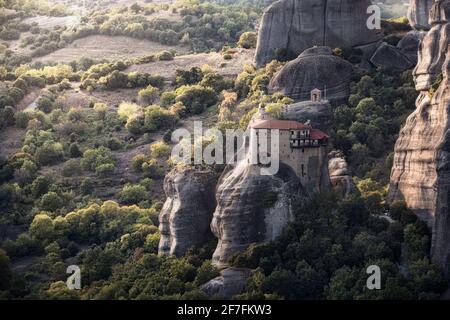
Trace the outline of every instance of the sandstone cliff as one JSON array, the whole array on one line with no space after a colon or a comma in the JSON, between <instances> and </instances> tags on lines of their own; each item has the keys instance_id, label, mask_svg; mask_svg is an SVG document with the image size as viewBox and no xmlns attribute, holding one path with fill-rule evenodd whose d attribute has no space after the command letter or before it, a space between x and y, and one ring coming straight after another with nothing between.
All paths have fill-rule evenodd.
<instances>
[{"instance_id":1,"label":"sandstone cliff","mask_svg":"<svg viewBox=\"0 0 450 320\"><path fill-rule=\"evenodd\" d=\"M213 236L210 230L210 225L215 207L216 203L215 198L215 190L217 179L217 174L209 170L196 170L192 168L185 169L173 169L166 177L164 183L164 190L167 197L166 201L159 216L161 237L159 247L159 254L166 254L180 256L184 254L191 246L204 244L208 240L212 239Z\"/></svg>"},{"instance_id":2,"label":"sandstone cliff","mask_svg":"<svg viewBox=\"0 0 450 320\"><path fill-rule=\"evenodd\" d=\"M430 26L429 21L429 13L432 6L434 0L410 0L410 3L407 16L411 26L416 30L429 30Z\"/></svg>"},{"instance_id":3,"label":"sandstone cliff","mask_svg":"<svg viewBox=\"0 0 450 320\"><path fill-rule=\"evenodd\" d=\"M418 64L414 72L416 87L420 94L416 102L416 109L408 118L405 125L402 129L396 143L389 195L391 200L399 199L405 200L409 208L415 211L417 215L429 225L433 232L432 243L432 257L449 275L450 259L450 214L448 210L450 203L450 163L449 159L450 137L450 116L449 112L450 102L449 68L450 60L450 22L450 0L444 0L435 2L431 11L430 21L432 25L422 42L419 52ZM443 74L443 79L435 92L431 96L430 91L432 84Z\"/></svg>"},{"instance_id":4,"label":"sandstone cliff","mask_svg":"<svg viewBox=\"0 0 450 320\"><path fill-rule=\"evenodd\" d=\"M220 180L217 192L217 205L211 225L212 230L218 239L218 244L213 256L213 264L217 267L222 268L227 267L229 258L238 252L244 250L252 243L261 243L271 241L280 234L285 226L293 217L292 204L302 195L300 181L291 168L281 163L279 171L276 175L261 175L259 166L249 165L242 161L234 168L224 173Z\"/></svg>"},{"instance_id":5,"label":"sandstone cliff","mask_svg":"<svg viewBox=\"0 0 450 320\"><path fill-rule=\"evenodd\" d=\"M284 52L286 56L294 58L306 49L313 46L348 47L361 46L377 42L381 37L379 30L369 30L366 25L368 17L367 8L371 4L371 0L281 0L274 3L264 12L260 26L255 59L255 64L260 67L274 59L278 51Z\"/></svg>"},{"instance_id":6,"label":"sandstone cliff","mask_svg":"<svg viewBox=\"0 0 450 320\"><path fill-rule=\"evenodd\" d=\"M297 101L310 100L311 90L316 88L321 89L328 100L335 101L346 101L349 94L349 86L353 70L352 64L334 55L329 47L322 46L310 48L301 53L296 59L286 64L271 80L269 86L270 93L281 92L286 95Z\"/></svg>"}]
</instances>

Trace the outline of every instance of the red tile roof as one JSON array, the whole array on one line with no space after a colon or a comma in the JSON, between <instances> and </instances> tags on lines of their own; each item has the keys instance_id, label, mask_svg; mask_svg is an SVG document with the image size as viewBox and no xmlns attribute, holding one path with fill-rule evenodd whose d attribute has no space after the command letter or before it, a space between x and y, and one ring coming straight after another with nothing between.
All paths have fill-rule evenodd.
<instances>
[{"instance_id":1,"label":"red tile roof","mask_svg":"<svg viewBox=\"0 0 450 320\"><path fill-rule=\"evenodd\" d=\"M315 129L310 126L296 121L288 120L263 120L251 125L252 128L257 129L272 129L287 130L298 129L296 130L309 129L310 131L310 139L316 140L320 140L325 139L330 137L319 129Z\"/></svg>"},{"instance_id":2,"label":"red tile roof","mask_svg":"<svg viewBox=\"0 0 450 320\"><path fill-rule=\"evenodd\" d=\"M311 127L296 121L286 120L263 120L251 125L252 128L257 129L277 129L281 130L300 129L311 129Z\"/></svg>"},{"instance_id":3,"label":"red tile roof","mask_svg":"<svg viewBox=\"0 0 450 320\"><path fill-rule=\"evenodd\" d=\"M313 140L320 140L325 139L330 137L319 129L311 129L310 132L310 138Z\"/></svg>"}]
</instances>

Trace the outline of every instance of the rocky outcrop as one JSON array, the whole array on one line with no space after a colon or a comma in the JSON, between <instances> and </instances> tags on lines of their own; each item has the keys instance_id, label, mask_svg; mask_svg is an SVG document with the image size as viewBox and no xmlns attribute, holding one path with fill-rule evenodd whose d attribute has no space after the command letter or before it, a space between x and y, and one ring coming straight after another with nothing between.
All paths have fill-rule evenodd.
<instances>
[{"instance_id":1,"label":"rocky outcrop","mask_svg":"<svg viewBox=\"0 0 450 320\"><path fill-rule=\"evenodd\" d=\"M248 164L243 160L235 167L223 173L217 191L217 205L211 225L211 229L218 239L218 244L213 256L212 263L219 268L227 268L229 259L236 253L246 249L250 244L267 242L273 240L280 234L287 223L293 219L292 206L301 195L301 187L299 179L291 168L280 162L280 169L276 175L261 175L259 166Z\"/></svg>"},{"instance_id":2,"label":"rocky outcrop","mask_svg":"<svg viewBox=\"0 0 450 320\"><path fill-rule=\"evenodd\" d=\"M175 168L171 172L167 174L164 183L164 190L167 197L166 201L159 216L159 227L161 235L159 246L159 254L165 254L179 256L183 255L190 247L203 244L214 237L209 229L216 203L215 198L215 190L217 179L217 174L209 170L196 170L192 168L180 169Z\"/></svg>"},{"instance_id":3,"label":"rocky outcrop","mask_svg":"<svg viewBox=\"0 0 450 320\"><path fill-rule=\"evenodd\" d=\"M418 64L414 72L416 88L420 93L416 103L416 109L408 118L396 142L389 194L390 200L404 200L407 204L432 230L432 259L440 265L449 276L450 273L450 168L450 42L448 14L450 10L450 0L436 1L431 11L432 25L421 44ZM443 79L435 92L430 94L431 84L438 78L442 73Z\"/></svg>"},{"instance_id":4,"label":"rocky outcrop","mask_svg":"<svg viewBox=\"0 0 450 320\"><path fill-rule=\"evenodd\" d=\"M343 196L346 197L355 192L356 191L356 187L353 181L351 173L347 162L344 157L342 153L338 152L331 152L329 156L328 168L332 187L341 191Z\"/></svg>"},{"instance_id":5,"label":"rocky outcrop","mask_svg":"<svg viewBox=\"0 0 450 320\"><path fill-rule=\"evenodd\" d=\"M425 34L424 32L414 30L409 32L401 39L397 45L397 48L412 62L414 66L417 64L418 58L418 52L420 44Z\"/></svg>"},{"instance_id":6,"label":"rocky outcrop","mask_svg":"<svg viewBox=\"0 0 450 320\"><path fill-rule=\"evenodd\" d=\"M260 67L274 59L279 53L283 53L289 58L294 58L306 49L313 46L346 47L360 46L378 41L381 37L381 30L369 30L366 25L369 15L366 10L371 4L371 0L281 0L274 3L265 10L261 21L255 58L255 64Z\"/></svg>"},{"instance_id":7,"label":"rocky outcrop","mask_svg":"<svg viewBox=\"0 0 450 320\"><path fill-rule=\"evenodd\" d=\"M241 293L244 289L251 272L249 269L237 268L228 268L221 271L221 275L211 280L205 284L200 287L200 290L209 296L218 299L231 299L235 295Z\"/></svg>"},{"instance_id":8,"label":"rocky outcrop","mask_svg":"<svg viewBox=\"0 0 450 320\"><path fill-rule=\"evenodd\" d=\"M334 55L329 47L314 47L304 51L294 60L286 64L271 80L269 86L270 93L281 92L286 95L297 101L310 100L311 90L316 88L321 89L328 100L333 101L346 101L349 94L349 85L353 70L352 64Z\"/></svg>"},{"instance_id":9,"label":"rocky outcrop","mask_svg":"<svg viewBox=\"0 0 450 320\"><path fill-rule=\"evenodd\" d=\"M402 51L396 47L383 42L379 46L370 60L372 64L378 67L383 67L400 71L403 71L413 67L414 65Z\"/></svg>"},{"instance_id":10,"label":"rocky outcrop","mask_svg":"<svg viewBox=\"0 0 450 320\"><path fill-rule=\"evenodd\" d=\"M429 13L432 6L434 0L410 0L410 3L407 15L410 25L416 30L430 30L429 17Z\"/></svg>"},{"instance_id":11,"label":"rocky outcrop","mask_svg":"<svg viewBox=\"0 0 450 320\"><path fill-rule=\"evenodd\" d=\"M329 132L332 126L332 117L333 119L332 107L328 101L303 101L286 106L282 112L281 116L283 119L290 120L298 121L302 123L309 121L312 127L317 128L325 132Z\"/></svg>"},{"instance_id":12,"label":"rocky outcrop","mask_svg":"<svg viewBox=\"0 0 450 320\"><path fill-rule=\"evenodd\" d=\"M419 51L418 63L414 71L416 86L417 91L427 91L439 75L442 74L442 66L444 62L450 41L450 9L446 1L437 1L430 12L430 21L432 21L432 27L422 40Z\"/></svg>"}]
</instances>

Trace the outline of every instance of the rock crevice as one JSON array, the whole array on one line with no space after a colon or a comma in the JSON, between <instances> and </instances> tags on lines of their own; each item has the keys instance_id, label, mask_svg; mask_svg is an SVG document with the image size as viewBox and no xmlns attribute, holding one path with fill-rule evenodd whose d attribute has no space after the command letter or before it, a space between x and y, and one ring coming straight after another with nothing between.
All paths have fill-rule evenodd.
<instances>
[{"instance_id":1,"label":"rock crevice","mask_svg":"<svg viewBox=\"0 0 450 320\"><path fill-rule=\"evenodd\" d=\"M190 247L203 244L213 238L210 228L210 224L216 204L215 197L215 188L218 177L216 173L210 170L196 170L193 168L179 169L175 168L171 172L167 174L164 183L164 190L167 197L159 216L159 227L161 235L159 246L159 254L163 254L179 256L183 256Z\"/></svg>"}]
</instances>

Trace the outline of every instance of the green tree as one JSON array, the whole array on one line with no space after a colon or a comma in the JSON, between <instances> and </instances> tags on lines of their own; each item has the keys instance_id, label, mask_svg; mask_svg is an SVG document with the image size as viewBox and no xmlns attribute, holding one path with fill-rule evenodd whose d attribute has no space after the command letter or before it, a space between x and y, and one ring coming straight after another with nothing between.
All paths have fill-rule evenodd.
<instances>
[{"instance_id":1,"label":"green tree","mask_svg":"<svg viewBox=\"0 0 450 320\"><path fill-rule=\"evenodd\" d=\"M10 287L11 281L13 276L10 265L10 261L8 256L4 250L0 249L0 291L4 290L8 290Z\"/></svg>"},{"instance_id":2,"label":"green tree","mask_svg":"<svg viewBox=\"0 0 450 320\"><path fill-rule=\"evenodd\" d=\"M177 120L175 116L168 111L156 105L154 105L146 108L144 115L144 127L145 131L152 132L163 129L171 128L175 124Z\"/></svg>"},{"instance_id":3,"label":"green tree","mask_svg":"<svg viewBox=\"0 0 450 320\"><path fill-rule=\"evenodd\" d=\"M81 152L77 143L75 142L73 143L71 143L69 147L69 151L70 157L74 158L78 158L82 156L82 152Z\"/></svg>"},{"instance_id":4,"label":"green tree","mask_svg":"<svg viewBox=\"0 0 450 320\"><path fill-rule=\"evenodd\" d=\"M243 48L248 49L256 48L257 40L257 36L256 32L244 32L240 37L237 45Z\"/></svg>"},{"instance_id":5,"label":"green tree","mask_svg":"<svg viewBox=\"0 0 450 320\"><path fill-rule=\"evenodd\" d=\"M152 157L159 158L159 157L168 156L170 153L170 147L162 141L158 141L150 146L151 153Z\"/></svg>"},{"instance_id":6,"label":"green tree","mask_svg":"<svg viewBox=\"0 0 450 320\"><path fill-rule=\"evenodd\" d=\"M144 186L140 185L132 185L128 184L126 185L125 185L121 193L121 194L120 198L123 203L128 204L136 204L147 199L147 192Z\"/></svg>"},{"instance_id":7,"label":"green tree","mask_svg":"<svg viewBox=\"0 0 450 320\"><path fill-rule=\"evenodd\" d=\"M29 231L31 236L39 240L44 240L48 239L49 240L53 238L54 234L54 228L52 219L47 215L45 214L37 214L34 218L30 226L30 227Z\"/></svg>"},{"instance_id":8,"label":"green tree","mask_svg":"<svg viewBox=\"0 0 450 320\"><path fill-rule=\"evenodd\" d=\"M204 284L210 280L216 277L220 276L220 274L218 270L213 266L212 267L211 261L208 260L203 262L201 266L198 268L196 277L194 281L194 284L198 286Z\"/></svg>"},{"instance_id":9,"label":"green tree","mask_svg":"<svg viewBox=\"0 0 450 320\"><path fill-rule=\"evenodd\" d=\"M63 207L64 203L63 199L55 192L51 191L42 196L41 203L41 207L43 210L52 212Z\"/></svg>"},{"instance_id":10,"label":"green tree","mask_svg":"<svg viewBox=\"0 0 450 320\"><path fill-rule=\"evenodd\" d=\"M37 198L48 192L50 185L50 181L47 177L43 176L40 176L35 179L31 185L31 190L34 198Z\"/></svg>"},{"instance_id":11,"label":"green tree","mask_svg":"<svg viewBox=\"0 0 450 320\"><path fill-rule=\"evenodd\" d=\"M49 113L52 111L53 107L53 102L49 97L45 96L40 96L36 102L37 108L45 113Z\"/></svg>"},{"instance_id":12,"label":"green tree","mask_svg":"<svg viewBox=\"0 0 450 320\"><path fill-rule=\"evenodd\" d=\"M218 98L217 94L213 89L204 87L199 85L195 85L191 86L183 86L177 89L176 92L177 96L175 101L180 102L186 107L188 112L192 114L199 114L203 112L207 108L213 105L217 102Z\"/></svg>"},{"instance_id":13,"label":"green tree","mask_svg":"<svg viewBox=\"0 0 450 320\"><path fill-rule=\"evenodd\" d=\"M84 178L81 184L80 185L80 191L83 195L87 195L91 194L94 190L94 186L92 180L89 178Z\"/></svg>"},{"instance_id":14,"label":"green tree","mask_svg":"<svg viewBox=\"0 0 450 320\"><path fill-rule=\"evenodd\" d=\"M174 55L169 51L162 51L156 55L156 58L160 61L169 61L174 59Z\"/></svg>"},{"instance_id":15,"label":"green tree","mask_svg":"<svg viewBox=\"0 0 450 320\"><path fill-rule=\"evenodd\" d=\"M150 104L152 103L158 98L159 94L159 89L154 87L151 84L144 89L140 90L138 94L139 98L142 102L146 104Z\"/></svg>"}]
</instances>

